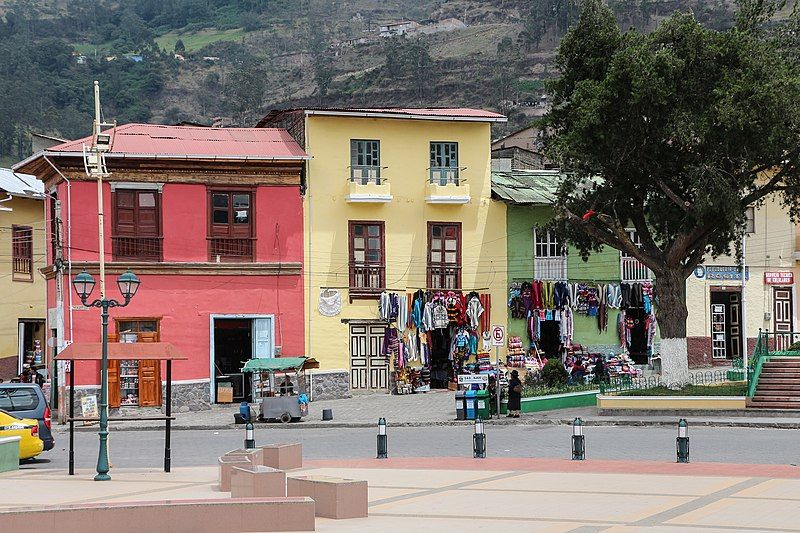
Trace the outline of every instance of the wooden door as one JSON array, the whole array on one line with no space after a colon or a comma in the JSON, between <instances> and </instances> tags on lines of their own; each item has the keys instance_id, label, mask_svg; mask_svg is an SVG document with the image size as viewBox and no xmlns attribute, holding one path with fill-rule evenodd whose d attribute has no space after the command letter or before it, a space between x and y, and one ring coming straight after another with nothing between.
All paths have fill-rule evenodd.
<instances>
[{"instance_id":1,"label":"wooden door","mask_svg":"<svg viewBox=\"0 0 800 533\"><path fill-rule=\"evenodd\" d=\"M156 360L141 360L139 363L139 406L160 406L162 402L162 394L160 372L160 361ZM138 334L139 342L145 343L158 342L158 332L141 332Z\"/></svg>"},{"instance_id":2,"label":"wooden door","mask_svg":"<svg viewBox=\"0 0 800 533\"><path fill-rule=\"evenodd\" d=\"M793 341L791 333L793 328L792 289L775 287L773 290L773 316L775 336L775 345L774 350L779 351L786 350L791 345Z\"/></svg>"},{"instance_id":3,"label":"wooden door","mask_svg":"<svg viewBox=\"0 0 800 533\"><path fill-rule=\"evenodd\" d=\"M351 379L351 388L356 389L388 389L388 359L381 354L386 325L381 324L350 324Z\"/></svg>"},{"instance_id":4,"label":"wooden door","mask_svg":"<svg viewBox=\"0 0 800 533\"><path fill-rule=\"evenodd\" d=\"M108 399L109 407L116 408L120 406L121 399L120 394L119 361L115 360L108 360ZM118 335L115 333L107 333L107 340L109 343L118 342Z\"/></svg>"}]
</instances>

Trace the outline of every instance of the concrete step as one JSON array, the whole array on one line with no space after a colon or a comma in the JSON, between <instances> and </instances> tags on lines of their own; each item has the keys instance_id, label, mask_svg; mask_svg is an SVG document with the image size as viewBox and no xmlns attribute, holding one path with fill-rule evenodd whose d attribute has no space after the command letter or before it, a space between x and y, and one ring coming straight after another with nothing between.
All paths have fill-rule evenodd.
<instances>
[{"instance_id":1,"label":"concrete step","mask_svg":"<svg viewBox=\"0 0 800 533\"><path fill-rule=\"evenodd\" d=\"M782 403L778 402L760 402L753 400L748 400L746 407L752 409L761 409L774 411L777 410L796 411L800 407L800 403L792 402L786 402Z\"/></svg>"},{"instance_id":2,"label":"concrete step","mask_svg":"<svg viewBox=\"0 0 800 533\"><path fill-rule=\"evenodd\" d=\"M792 372L769 370L771 371L762 371L759 377L775 377L796 379L800 380L800 372Z\"/></svg>"},{"instance_id":3,"label":"concrete step","mask_svg":"<svg viewBox=\"0 0 800 533\"><path fill-rule=\"evenodd\" d=\"M763 383L759 382L757 386L757 391L797 391L798 394L800 394L800 383L775 384L767 383Z\"/></svg>"},{"instance_id":4,"label":"concrete step","mask_svg":"<svg viewBox=\"0 0 800 533\"><path fill-rule=\"evenodd\" d=\"M759 403L786 403L795 404L796 407L800 407L800 397L784 396L763 396L757 394L752 400Z\"/></svg>"}]
</instances>

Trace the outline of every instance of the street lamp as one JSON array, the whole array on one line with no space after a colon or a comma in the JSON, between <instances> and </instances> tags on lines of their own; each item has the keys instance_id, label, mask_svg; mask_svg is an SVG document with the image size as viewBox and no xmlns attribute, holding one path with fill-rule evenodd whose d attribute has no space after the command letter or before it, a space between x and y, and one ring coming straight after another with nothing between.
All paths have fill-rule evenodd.
<instances>
[{"instance_id":1,"label":"street lamp","mask_svg":"<svg viewBox=\"0 0 800 533\"><path fill-rule=\"evenodd\" d=\"M108 345L107 339L108 321L108 309L112 307L126 307L136 293L141 282L135 274L129 270L121 275L117 281L121 293L124 298L124 302L106 298L101 293L101 298L88 302L95 285L95 279L85 269L73 279L73 286L83 305L90 307L97 307L101 308L102 330L101 387L99 432L100 446L97 467L97 474L93 480L102 481L110 480L107 446L108 428Z\"/></svg>"}]
</instances>

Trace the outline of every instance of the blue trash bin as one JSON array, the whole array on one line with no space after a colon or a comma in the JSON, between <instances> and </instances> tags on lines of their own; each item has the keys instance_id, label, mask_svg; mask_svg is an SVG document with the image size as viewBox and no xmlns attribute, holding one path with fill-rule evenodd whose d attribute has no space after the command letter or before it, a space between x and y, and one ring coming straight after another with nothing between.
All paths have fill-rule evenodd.
<instances>
[{"instance_id":1,"label":"blue trash bin","mask_svg":"<svg viewBox=\"0 0 800 533\"><path fill-rule=\"evenodd\" d=\"M471 390L466 391L465 397L466 407L466 419L470 420L474 420L476 418L477 410L477 391Z\"/></svg>"}]
</instances>

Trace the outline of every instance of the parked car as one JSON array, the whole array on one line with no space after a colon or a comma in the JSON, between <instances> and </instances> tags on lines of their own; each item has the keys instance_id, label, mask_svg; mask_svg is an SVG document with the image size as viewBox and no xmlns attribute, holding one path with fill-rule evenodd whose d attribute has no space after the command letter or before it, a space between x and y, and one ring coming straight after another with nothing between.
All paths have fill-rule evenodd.
<instances>
[{"instance_id":1,"label":"parked car","mask_svg":"<svg viewBox=\"0 0 800 533\"><path fill-rule=\"evenodd\" d=\"M30 418L38 421L38 431L39 437L44 443L44 451L54 448L54 439L51 432L51 410L41 388L37 384L23 383L1 383L0 388L0 409L20 418Z\"/></svg>"},{"instance_id":2,"label":"parked car","mask_svg":"<svg viewBox=\"0 0 800 533\"><path fill-rule=\"evenodd\" d=\"M19 448L19 460L30 459L39 455L44 449L44 443L39 437L38 421L31 418L20 418L12 415L0 409L0 438L5 437L12 437L16 436L20 437Z\"/></svg>"}]
</instances>

